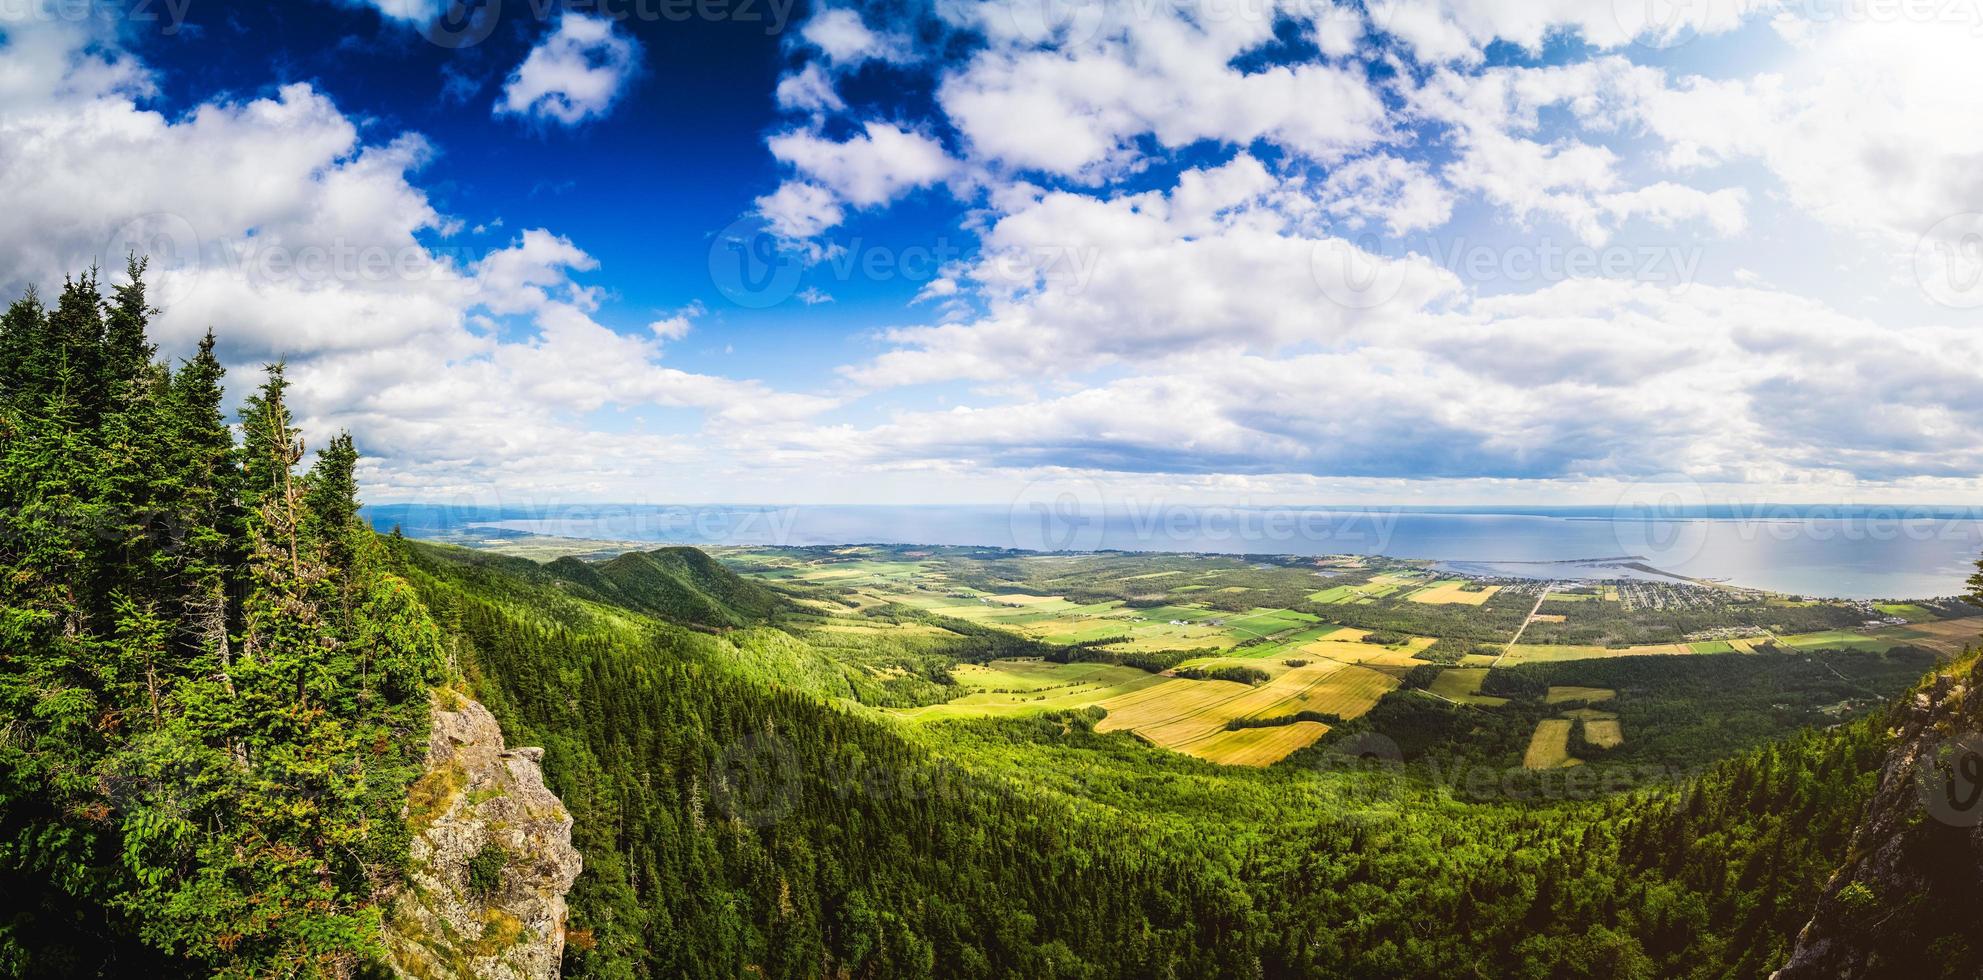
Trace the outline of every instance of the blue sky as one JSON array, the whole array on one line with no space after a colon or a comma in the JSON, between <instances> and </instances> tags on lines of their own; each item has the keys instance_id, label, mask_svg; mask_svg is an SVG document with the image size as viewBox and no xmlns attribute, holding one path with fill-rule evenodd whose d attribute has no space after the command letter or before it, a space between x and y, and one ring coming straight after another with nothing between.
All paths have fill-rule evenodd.
<instances>
[{"instance_id":1,"label":"blue sky","mask_svg":"<svg viewBox=\"0 0 1983 980\"><path fill-rule=\"evenodd\" d=\"M468 44L443 0L300 0L248 6L193 0L32 1L0 12L0 210L23 219L0 233L0 283L13 292L131 247L153 253L163 349L179 355L211 324L242 389L268 360L287 358L307 433L354 432L372 501L998 502L1061 485L1112 496L1226 503L1607 504L1647 493L1715 501L1978 502L1983 242L1983 34L1971 5L1724 2L1515 3L1496 0L1017 0L1007 3L681 5L652 0L483 0Z\"/></svg>"}]
</instances>

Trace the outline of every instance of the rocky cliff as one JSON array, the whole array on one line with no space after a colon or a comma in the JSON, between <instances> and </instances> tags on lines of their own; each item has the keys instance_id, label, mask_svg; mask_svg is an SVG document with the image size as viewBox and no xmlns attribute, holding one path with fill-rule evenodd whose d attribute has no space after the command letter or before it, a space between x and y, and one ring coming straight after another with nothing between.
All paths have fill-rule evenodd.
<instances>
[{"instance_id":1,"label":"rocky cliff","mask_svg":"<svg viewBox=\"0 0 1983 980\"><path fill-rule=\"evenodd\" d=\"M565 897L581 867L580 856L570 843L572 819L558 798L544 786L540 767L542 748L506 749L497 721L481 704L449 691L438 691L431 706L432 725L424 774L410 790L406 818L412 834L410 879L388 913L385 933L392 967L399 976L431 980L472 977L523 980L558 977L564 945Z\"/></svg>"},{"instance_id":2,"label":"rocky cliff","mask_svg":"<svg viewBox=\"0 0 1983 980\"><path fill-rule=\"evenodd\" d=\"M1854 980L1891 977L1983 977L1983 697L1975 694L1983 678L1983 660L1938 675L1895 708L1891 719L1893 743L1879 777L1878 787L1842 866L1827 885L1812 918L1799 935L1790 959L1773 980Z\"/></svg>"}]
</instances>

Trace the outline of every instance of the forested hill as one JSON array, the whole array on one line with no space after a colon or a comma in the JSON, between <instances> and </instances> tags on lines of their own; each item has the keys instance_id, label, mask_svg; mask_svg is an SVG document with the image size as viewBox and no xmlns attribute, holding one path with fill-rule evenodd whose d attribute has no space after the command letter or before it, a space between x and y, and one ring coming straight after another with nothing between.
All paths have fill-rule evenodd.
<instances>
[{"instance_id":1,"label":"forested hill","mask_svg":"<svg viewBox=\"0 0 1983 980\"><path fill-rule=\"evenodd\" d=\"M1882 718L1797 737L1724 762L1680 786L1582 801L1466 804L1408 771L1233 769L1143 748L1125 736L1094 733L1092 712L909 729L852 704L845 686L822 680L832 661L803 634L763 628L700 633L574 592L544 565L410 542L394 544L426 602L461 635L463 662L477 692L520 737L547 745L547 779L572 810L587 867L574 890L567 976L1369 976L1762 977L1783 964L1853 836L1889 742Z\"/></svg>"},{"instance_id":2,"label":"forested hill","mask_svg":"<svg viewBox=\"0 0 1983 980\"><path fill-rule=\"evenodd\" d=\"M742 578L696 548L670 547L644 552L630 552L601 563L589 563L576 558L562 558L548 564L545 570L574 594L613 603L685 626L737 627L766 622L788 608L787 602L761 585Z\"/></svg>"}]
</instances>

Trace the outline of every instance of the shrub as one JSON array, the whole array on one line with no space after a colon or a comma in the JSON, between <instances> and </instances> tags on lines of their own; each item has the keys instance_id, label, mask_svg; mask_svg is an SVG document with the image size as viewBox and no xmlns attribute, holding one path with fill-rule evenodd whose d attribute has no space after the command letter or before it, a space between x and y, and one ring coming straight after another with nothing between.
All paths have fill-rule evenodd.
<instances>
[{"instance_id":1,"label":"shrub","mask_svg":"<svg viewBox=\"0 0 1983 980\"><path fill-rule=\"evenodd\" d=\"M467 868L467 884L469 892L477 896L485 897L495 892L500 885L503 870L508 861L507 855L501 846L493 841L486 841L470 859Z\"/></svg>"}]
</instances>

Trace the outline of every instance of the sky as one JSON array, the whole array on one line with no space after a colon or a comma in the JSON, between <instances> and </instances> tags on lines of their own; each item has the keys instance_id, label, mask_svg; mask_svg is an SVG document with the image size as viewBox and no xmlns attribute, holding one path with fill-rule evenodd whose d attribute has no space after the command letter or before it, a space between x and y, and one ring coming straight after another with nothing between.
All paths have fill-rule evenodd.
<instances>
[{"instance_id":1,"label":"sky","mask_svg":"<svg viewBox=\"0 0 1983 980\"><path fill-rule=\"evenodd\" d=\"M1043 0L866 4L752 0L0 0L0 289L50 292L94 261L116 282L127 251L148 255L161 354L183 358L213 328L238 401L269 361L286 361L297 417L312 445L349 429L369 502L1001 503L1046 490L1221 504L1608 504L1646 494L1685 501L1983 503L1983 47L1983 0L1199 0Z\"/></svg>"}]
</instances>

